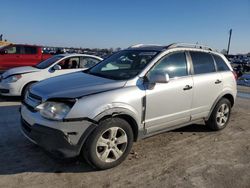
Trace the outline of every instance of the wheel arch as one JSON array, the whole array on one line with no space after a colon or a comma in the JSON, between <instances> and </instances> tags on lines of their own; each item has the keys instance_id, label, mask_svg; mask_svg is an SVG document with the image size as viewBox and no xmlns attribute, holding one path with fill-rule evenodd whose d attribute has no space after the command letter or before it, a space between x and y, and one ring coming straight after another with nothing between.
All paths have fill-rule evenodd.
<instances>
[{"instance_id":1,"label":"wheel arch","mask_svg":"<svg viewBox=\"0 0 250 188\"><path fill-rule=\"evenodd\" d=\"M232 93L224 93L222 94L218 97L217 98L213 104L210 110L207 118L205 119L207 120L209 119L217 103L223 98L225 98L229 100L231 104L231 106L232 108L235 102L235 99Z\"/></svg>"},{"instance_id":2,"label":"wheel arch","mask_svg":"<svg viewBox=\"0 0 250 188\"><path fill-rule=\"evenodd\" d=\"M224 95L220 98L225 98L229 100L231 104L231 107L235 106L234 105L234 101L235 103L233 95L229 94L226 94Z\"/></svg>"},{"instance_id":3,"label":"wheel arch","mask_svg":"<svg viewBox=\"0 0 250 188\"><path fill-rule=\"evenodd\" d=\"M33 84L39 81L31 81L25 84L24 85L21 90L21 96L25 95L24 94L23 92L24 92L26 87L30 84Z\"/></svg>"},{"instance_id":4,"label":"wheel arch","mask_svg":"<svg viewBox=\"0 0 250 188\"><path fill-rule=\"evenodd\" d=\"M99 123L100 122L104 120L116 117L119 118L123 119L128 122L132 129L134 136L134 141L137 141L139 139L140 135L140 130L141 130L139 125L137 121L136 120L135 115L133 113L126 109L120 108L114 108L116 109L111 109L103 112L99 114L99 115L94 118L95 121Z\"/></svg>"}]
</instances>

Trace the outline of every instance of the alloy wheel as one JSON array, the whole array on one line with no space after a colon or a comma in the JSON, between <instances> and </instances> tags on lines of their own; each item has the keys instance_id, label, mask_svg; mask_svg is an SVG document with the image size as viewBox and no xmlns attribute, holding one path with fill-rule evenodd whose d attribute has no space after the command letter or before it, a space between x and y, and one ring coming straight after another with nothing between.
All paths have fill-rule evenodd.
<instances>
[{"instance_id":1,"label":"alloy wheel","mask_svg":"<svg viewBox=\"0 0 250 188\"><path fill-rule=\"evenodd\" d=\"M219 107L219 111L218 109L216 116L216 121L219 126L224 126L226 123L228 119L229 115L229 106L227 104L223 104Z\"/></svg>"},{"instance_id":2,"label":"alloy wheel","mask_svg":"<svg viewBox=\"0 0 250 188\"><path fill-rule=\"evenodd\" d=\"M96 145L96 152L98 157L101 161L109 163L117 160L122 156L126 149L128 142L128 138L126 133L122 128L118 127L111 127L103 132L99 138Z\"/></svg>"}]
</instances>

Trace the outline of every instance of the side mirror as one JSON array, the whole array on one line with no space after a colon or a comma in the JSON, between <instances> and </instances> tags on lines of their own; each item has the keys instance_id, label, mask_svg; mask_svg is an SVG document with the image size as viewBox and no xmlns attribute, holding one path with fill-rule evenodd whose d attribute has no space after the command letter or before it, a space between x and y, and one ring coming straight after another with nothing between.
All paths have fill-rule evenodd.
<instances>
[{"instance_id":1,"label":"side mirror","mask_svg":"<svg viewBox=\"0 0 250 188\"><path fill-rule=\"evenodd\" d=\"M160 83L168 83L170 78L169 79L169 74L162 71L155 71L151 72L151 73L149 77L149 81L151 84Z\"/></svg>"},{"instance_id":2,"label":"side mirror","mask_svg":"<svg viewBox=\"0 0 250 188\"><path fill-rule=\"evenodd\" d=\"M61 70L62 69L60 65L57 64L53 66L53 70Z\"/></svg>"}]
</instances>

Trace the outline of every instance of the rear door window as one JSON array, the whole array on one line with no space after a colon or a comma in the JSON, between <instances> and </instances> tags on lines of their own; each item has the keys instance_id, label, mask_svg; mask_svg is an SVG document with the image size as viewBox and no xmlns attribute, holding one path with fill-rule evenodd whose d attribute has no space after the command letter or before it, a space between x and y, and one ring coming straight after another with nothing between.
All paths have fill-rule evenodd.
<instances>
[{"instance_id":1,"label":"rear door window","mask_svg":"<svg viewBox=\"0 0 250 188\"><path fill-rule=\"evenodd\" d=\"M228 66L222 58L217 55L213 55L214 58L217 66L218 71L230 71L229 67Z\"/></svg>"},{"instance_id":2,"label":"rear door window","mask_svg":"<svg viewBox=\"0 0 250 188\"><path fill-rule=\"evenodd\" d=\"M194 73L196 74L200 74L211 73L216 71L215 68L214 61L211 55L207 53L201 52L190 52L191 58L192 58Z\"/></svg>"},{"instance_id":3,"label":"rear door window","mask_svg":"<svg viewBox=\"0 0 250 188\"><path fill-rule=\"evenodd\" d=\"M23 49L23 54L37 54L37 48L36 47L28 46L24 46Z\"/></svg>"}]
</instances>

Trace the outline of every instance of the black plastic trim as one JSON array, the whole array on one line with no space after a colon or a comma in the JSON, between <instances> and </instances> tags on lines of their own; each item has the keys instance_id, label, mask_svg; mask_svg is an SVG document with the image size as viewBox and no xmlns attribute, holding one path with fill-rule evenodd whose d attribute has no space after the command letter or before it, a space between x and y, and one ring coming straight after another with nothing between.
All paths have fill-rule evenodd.
<instances>
[{"instance_id":1,"label":"black plastic trim","mask_svg":"<svg viewBox=\"0 0 250 188\"><path fill-rule=\"evenodd\" d=\"M0 89L0 93L6 94L10 92L9 91L8 89Z\"/></svg>"},{"instance_id":2,"label":"black plastic trim","mask_svg":"<svg viewBox=\"0 0 250 188\"><path fill-rule=\"evenodd\" d=\"M33 107L28 104L27 104L23 99L21 103L23 103L21 104L28 108L28 110L30 110L32 112L36 112L38 111L33 108L35 107Z\"/></svg>"},{"instance_id":3,"label":"black plastic trim","mask_svg":"<svg viewBox=\"0 0 250 188\"><path fill-rule=\"evenodd\" d=\"M143 98L142 96L142 112L141 119L141 123L144 123L146 115L146 94Z\"/></svg>"},{"instance_id":4,"label":"black plastic trim","mask_svg":"<svg viewBox=\"0 0 250 188\"><path fill-rule=\"evenodd\" d=\"M95 124L99 123L97 122L96 121L86 117L82 117L80 118L71 118L63 119L63 122L68 122L83 121L88 121Z\"/></svg>"}]
</instances>

